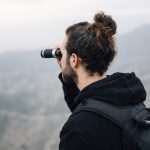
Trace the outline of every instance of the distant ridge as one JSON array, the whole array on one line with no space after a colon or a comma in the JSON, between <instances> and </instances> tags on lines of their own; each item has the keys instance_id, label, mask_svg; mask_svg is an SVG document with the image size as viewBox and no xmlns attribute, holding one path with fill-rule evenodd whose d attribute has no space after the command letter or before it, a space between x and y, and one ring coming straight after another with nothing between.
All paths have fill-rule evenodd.
<instances>
[{"instance_id":1,"label":"distant ridge","mask_svg":"<svg viewBox=\"0 0 150 150\"><path fill-rule=\"evenodd\" d=\"M140 55L139 54L143 56L147 55L149 54L150 56L150 23L149 25L145 25L138 28L129 33L126 34L120 37L119 36L117 40L118 44L118 51L119 51L121 55L130 55L128 56L134 55L132 56L136 55Z\"/></svg>"},{"instance_id":2,"label":"distant ridge","mask_svg":"<svg viewBox=\"0 0 150 150\"><path fill-rule=\"evenodd\" d=\"M150 66L149 68L150 60L150 25L145 25L136 29L131 32L126 34L119 37L117 37L117 49L118 53L116 59L115 58L114 63L110 68L110 72L135 72L136 74L142 81L143 82L147 92L147 99L146 103L150 106Z\"/></svg>"}]
</instances>

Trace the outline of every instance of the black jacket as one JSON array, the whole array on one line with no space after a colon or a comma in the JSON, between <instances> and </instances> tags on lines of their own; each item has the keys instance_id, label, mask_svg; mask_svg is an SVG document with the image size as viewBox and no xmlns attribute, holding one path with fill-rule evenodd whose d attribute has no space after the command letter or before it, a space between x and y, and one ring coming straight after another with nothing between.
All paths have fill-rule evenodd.
<instances>
[{"instance_id":1,"label":"black jacket","mask_svg":"<svg viewBox=\"0 0 150 150\"><path fill-rule=\"evenodd\" d=\"M122 150L122 130L116 125L109 120L103 117L91 112L85 111L81 111L80 113L74 114L73 112L79 104L83 102L87 98L91 98L108 103L115 104L115 105L124 106L136 104L143 102L146 98L146 93L144 88L140 80L136 77L134 73L115 73L102 80L97 81L89 85L80 91L74 83L68 85L63 82L61 74L59 76L60 80L62 81L63 85L64 94L66 102L72 113L63 127L60 133L60 140L59 149L62 150Z\"/></svg>"}]
</instances>

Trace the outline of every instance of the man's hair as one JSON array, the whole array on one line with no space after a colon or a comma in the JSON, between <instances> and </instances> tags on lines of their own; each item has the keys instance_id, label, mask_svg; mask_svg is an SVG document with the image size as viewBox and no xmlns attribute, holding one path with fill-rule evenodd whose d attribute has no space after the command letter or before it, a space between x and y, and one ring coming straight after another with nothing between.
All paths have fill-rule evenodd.
<instances>
[{"instance_id":1,"label":"man's hair","mask_svg":"<svg viewBox=\"0 0 150 150\"><path fill-rule=\"evenodd\" d=\"M114 58L114 57L116 53L115 46L115 42L114 35L116 32L117 27L116 23L112 18L112 17L107 15L102 12L98 12L94 17L94 21L93 23L83 22L78 23L71 26L66 29L66 34L68 39L66 45L67 52L69 57L70 57L72 53L74 53L78 55L81 59L81 63L85 68L87 72L91 75L96 72L102 75L107 71L108 67Z\"/></svg>"}]
</instances>

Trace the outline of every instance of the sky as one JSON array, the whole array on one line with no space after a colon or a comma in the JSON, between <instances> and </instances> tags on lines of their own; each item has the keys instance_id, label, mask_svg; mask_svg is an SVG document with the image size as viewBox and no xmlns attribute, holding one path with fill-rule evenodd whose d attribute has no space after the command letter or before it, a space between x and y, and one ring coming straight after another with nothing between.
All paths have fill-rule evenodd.
<instances>
[{"instance_id":1,"label":"sky","mask_svg":"<svg viewBox=\"0 0 150 150\"><path fill-rule=\"evenodd\" d=\"M112 16L117 23L118 27L117 34L121 35L131 31L141 26L146 24L150 24L150 0L0 0L0 52L10 51L33 50L39 50L49 48L54 46L63 41L65 34L65 29L69 26L73 24L81 21L85 21L92 22L93 17L95 13L99 11L103 11L107 14Z\"/></svg>"}]
</instances>

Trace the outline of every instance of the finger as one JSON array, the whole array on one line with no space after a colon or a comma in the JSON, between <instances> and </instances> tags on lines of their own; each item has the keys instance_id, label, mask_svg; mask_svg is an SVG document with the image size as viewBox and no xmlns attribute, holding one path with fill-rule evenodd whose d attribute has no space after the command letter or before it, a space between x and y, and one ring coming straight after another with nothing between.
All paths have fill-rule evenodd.
<instances>
[{"instance_id":1,"label":"finger","mask_svg":"<svg viewBox=\"0 0 150 150\"><path fill-rule=\"evenodd\" d=\"M57 62L61 69L61 58L56 58Z\"/></svg>"}]
</instances>

